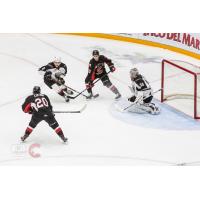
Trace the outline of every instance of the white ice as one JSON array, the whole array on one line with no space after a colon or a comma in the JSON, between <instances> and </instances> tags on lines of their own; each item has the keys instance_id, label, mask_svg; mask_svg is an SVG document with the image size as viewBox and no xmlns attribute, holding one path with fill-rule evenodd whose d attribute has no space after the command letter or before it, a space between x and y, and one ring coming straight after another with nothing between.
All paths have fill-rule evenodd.
<instances>
[{"instance_id":1,"label":"white ice","mask_svg":"<svg viewBox=\"0 0 200 200\"><path fill-rule=\"evenodd\" d=\"M137 66L143 75L148 79L155 90L160 88L161 61L163 58L173 60L179 60L192 63L199 66L200 62L195 59L163 49L116 41L94 38L76 36L49 34L0 34L0 119L1 123L0 140L0 165L23 165L64 164L68 165L79 164L86 165L90 164L95 165L103 165L107 164L116 165L174 165L182 163L195 164L200 164L200 122L196 121L182 113L165 104L162 104L158 101L160 94L156 95L155 103L159 105L162 111L160 115L153 116L148 114L143 115L139 114L121 113L114 109L114 95L99 82L95 87L94 91L100 94L100 97L91 101L87 101L81 97L67 104L56 94L44 85L41 76L37 73L37 69L51 61L54 56L60 56L68 67L68 73L66 81L71 87L81 91L85 87L84 81L88 68L88 62L91 57L91 53L92 49L99 49L101 53L113 59L117 69L115 73L111 74L110 79L117 86L124 97L131 96L128 87L130 83L129 76L129 71L133 66ZM29 115L22 112L21 107L25 97L30 94L34 85L40 85L43 92L49 95L55 110L75 110L81 108L86 102L87 108L82 114L57 114L56 117L65 134L69 139L69 145L63 145L54 132L43 122L36 128L25 144L20 144L19 138L23 135L30 119ZM34 158L27 152L31 144L39 144L41 148L35 148L35 152L40 154L40 158Z\"/></svg>"}]
</instances>

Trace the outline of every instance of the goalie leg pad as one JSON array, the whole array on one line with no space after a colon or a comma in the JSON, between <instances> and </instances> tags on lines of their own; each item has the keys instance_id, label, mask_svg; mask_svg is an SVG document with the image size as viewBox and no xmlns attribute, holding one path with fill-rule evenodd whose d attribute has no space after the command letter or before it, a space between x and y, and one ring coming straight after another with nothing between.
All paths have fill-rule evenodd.
<instances>
[{"instance_id":1,"label":"goalie leg pad","mask_svg":"<svg viewBox=\"0 0 200 200\"><path fill-rule=\"evenodd\" d=\"M149 103L152 101L153 97L154 96L149 96L149 97L144 99L143 102L148 104Z\"/></svg>"},{"instance_id":2,"label":"goalie leg pad","mask_svg":"<svg viewBox=\"0 0 200 200\"><path fill-rule=\"evenodd\" d=\"M156 115L160 113L160 111L159 107L158 107L153 103L148 103L141 105L141 108L145 110L149 113L153 115Z\"/></svg>"},{"instance_id":3,"label":"goalie leg pad","mask_svg":"<svg viewBox=\"0 0 200 200\"><path fill-rule=\"evenodd\" d=\"M142 109L140 105L134 104L136 105L131 106L128 110L130 112L134 113L143 114L147 113L147 111L143 109Z\"/></svg>"}]
</instances>

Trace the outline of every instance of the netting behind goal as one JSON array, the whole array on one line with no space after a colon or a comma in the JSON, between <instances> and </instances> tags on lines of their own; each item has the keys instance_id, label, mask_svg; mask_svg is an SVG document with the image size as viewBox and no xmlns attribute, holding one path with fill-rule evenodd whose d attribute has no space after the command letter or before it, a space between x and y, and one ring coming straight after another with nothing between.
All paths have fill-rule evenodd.
<instances>
[{"instance_id":1,"label":"netting behind goal","mask_svg":"<svg viewBox=\"0 0 200 200\"><path fill-rule=\"evenodd\" d=\"M161 86L163 89L161 93L161 102L167 101L167 103L171 105L177 109L195 118L196 119L200 119L200 68L191 64L184 65L183 63L173 62L167 60L163 60L162 63L162 75Z\"/></svg>"}]
</instances>

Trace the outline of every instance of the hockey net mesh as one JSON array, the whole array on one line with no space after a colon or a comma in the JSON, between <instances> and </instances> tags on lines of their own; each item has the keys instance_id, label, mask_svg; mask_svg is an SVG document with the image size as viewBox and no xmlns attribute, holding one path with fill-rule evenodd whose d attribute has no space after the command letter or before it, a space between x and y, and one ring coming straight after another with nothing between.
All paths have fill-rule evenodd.
<instances>
[{"instance_id":1,"label":"hockey net mesh","mask_svg":"<svg viewBox=\"0 0 200 200\"><path fill-rule=\"evenodd\" d=\"M162 67L162 78L163 86L162 84L163 89L162 94L162 101L167 101L167 103L171 105L177 109L195 118L200 118L200 67L181 61L169 61L163 60Z\"/></svg>"}]
</instances>

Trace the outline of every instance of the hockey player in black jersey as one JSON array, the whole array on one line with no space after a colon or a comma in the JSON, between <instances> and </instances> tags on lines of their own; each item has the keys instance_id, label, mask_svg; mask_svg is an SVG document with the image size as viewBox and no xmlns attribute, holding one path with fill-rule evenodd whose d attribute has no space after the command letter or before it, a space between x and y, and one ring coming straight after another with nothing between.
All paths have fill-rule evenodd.
<instances>
[{"instance_id":1,"label":"hockey player in black jersey","mask_svg":"<svg viewBox=\"0 0 200 200\"><path fill-rule=\"evenodd\" d=\"M40 68L39 69L38 71L44 76L44 81L47 86L51 89L55 90L60 96L64 97L65 101L68 102L69 102L69 100L68 95L72 95L74 93L70 90L69 90L65 84L64 76L65 77L67 73L67 66L63 63L61 62L61 58L59 57L55 57L53 61L53 62L48 63L47 65Z\"/></svg>"},{"instance_id":2,"label":"hockey player in black jersey","mask_svg":"<svg viewBox=\"0 0 200 200\"><path fill-rule=\"evenodd\" d=\"M65 137L62 130L59 126L59 125L54 116L53 109L51 103L49 99L46 95L42 94L41 95L41 90L39 86L35 86L33 89L33 95L28 96L22 106L22 108L23 112L27 113L32 114L32 117L28 127L27 128L25 132L24 136L21 137L21 140L24 141L27 139L32 132L35 127L43 120L48 123L51 128L54 129L57 134L63 141L63 142L67 142L68 139Z\"/></svg>"},{"instance_id":3,"label":"hockey player in black jersey","mask_svg":"<svg viewBox=\"0 0 200 200\"><path fill-rule=\"evenodd\" d=\"M153 95L153 91L149 83L145 78L145 77L140 74L137 68L134 68L130 70L130 76L132 83L132 85L131 90L133 94L128 100L132 103L133 103L133 106L131 106L129 111L134 110L137 106L137 110L141 109L142 110L152 114L158 114L160 113L160 109L153 103L152 104Z\"/></svg>"},{"instance_id":4,"label":"hockey player in black jersey","mask_svg":"<svg viewBox=\"0 0 200 200\"><path fill-rule=\"evenodd\" d=\"M88 98L90 99L90 98L94 97L92 92L93 82L95 79L100 78L104 86L105 86L111 90L116 95L115 99L119 99L121 96L121 95L118 90L111 82L108 76L105 67L105 63L109 67L111 72L114 72L115 70L114 64L113 64L111 59L109 59L103 55L100 55L98 50L94 50L92 54L93 56L89 63L89 67L88 74L85 80L86 87L89 94Z\"/></svg>"}]
</instances>

